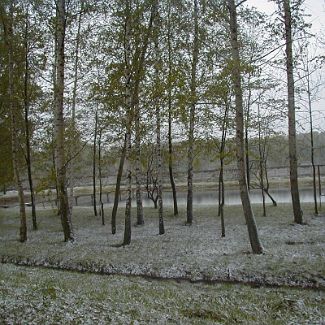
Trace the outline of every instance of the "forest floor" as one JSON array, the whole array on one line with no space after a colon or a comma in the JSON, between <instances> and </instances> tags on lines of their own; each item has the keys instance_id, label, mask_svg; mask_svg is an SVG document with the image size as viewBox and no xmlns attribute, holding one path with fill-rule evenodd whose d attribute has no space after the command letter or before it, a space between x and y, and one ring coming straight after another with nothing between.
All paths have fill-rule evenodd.
<instances>
[{"instance_id":1,"label":"forest floor","mask_svg":"<svg viewBox=\"0 0 325 325\"><path fill-rule=\"evenodd\" d=\"M116 236L110 233L110 225L102 226L100 217L94 217L92 208L74 208L73 222L76 241L64 244L60 221L54 209L38 209L38 231L29 231L27 243L18 243L19 223L19 212L17 208L0 209L0 323L52 324L61 323L92 324L96 323L129 324L232 324L236 323L253 324L325 324L325 215L313 216L311 205L303 205L305 225L293 224L290 205L281 205L277 207L268 206L266 218L261 216L261 207L254 206L260 237L265 249L265 254L255 255L251 253L246 227L240 206L230 206L225 208L226 228L226 238L220 238L220 222L216 207L199 207L194 210L194 225L185 227L185 209L181 208L179 217L174 217L170 209L165 210L165 235L158 235L158 225L157 210L145 208L145 226L132 227L132 241L130 246L118 247L123 238L123 207L119 211ZM110 218L111 208L105 208L106 219Z\"/></svg>"}]
</instances>

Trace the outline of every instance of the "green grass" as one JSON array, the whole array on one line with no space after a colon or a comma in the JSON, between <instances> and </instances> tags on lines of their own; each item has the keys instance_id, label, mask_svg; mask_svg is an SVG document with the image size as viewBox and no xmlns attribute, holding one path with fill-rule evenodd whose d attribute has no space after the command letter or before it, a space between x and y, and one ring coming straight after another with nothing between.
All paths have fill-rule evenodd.
<instances>
[{"instance_id":1,"label":"green grass","mask_svg":"<svg viewBox=\"0 0 325 325\"><path fill-rule=\"evenodd\" d=\"M316 292L311 290L258 288L252 288L247 286L219 284L214 285L194 284L185 282L146 280L139 278L129 278L118 276L103 276L91 274L85 274L3 265L0 272L0 322L28 324L33 323L43 324L64 323L82 324L93 323L131 324L136 321L141 324L233 324L237 323L246 324L320 324L325 316L325 292Z\"/></svg>"},{"instance_id":2,"label":"green grass","mask_svg":"<svg viewBox=\"0 0 325 325\"><path fill-rule=\"evenodd\" d=\"M27 243L18 243L19 221L19 212L17 208L0 210L0 258L9 257L11 261L65 269L88 270L88 274L50 269L17 266L2 263L0 273L0 323L43 324L67 323L80 324L101 324L105 323L124 324L224 324L321 324L325 317L325 303L324 291L289 288L283 285L325 285L325 255L324 216L313 217L311 204L303 206L306 226L294 225L290 205L281 205L277 207L267 206L267 217L262 217L261 206L254 206L255 213L262 241L266 250L264 255L251 255L246 227L240 206L226 206L226 238L220 238L220 219L216 216L216 207L198 207L194 209L194 223L191 227L185 226L186 211L181 207L179 216L175 218L170 209L165 209L165 221L166 235L158 236L157 211L151 208L145 209L145 227L132 227L132 241L130 246L117 248L113 246L122 241L123 236L124 208L119 209L116 235L111 235L109 224L103 227L99 216L94 218L92 208L75 208L73 218L76 242L71 244L64 243L60 221L54 209L39 209L37 214L39 227L38 231L29 230ZM263 282L280 287L253 287L236 284L208 284L124 276L117 274L183 278L193 280L225 280L229 278L245 282ZM105 213L108 220L112 210L106 207ZM99 275L95 273L113 273L113 276ZM29 229L31 226L31 218L29 214Z\"/></svg>"}]
</instances>

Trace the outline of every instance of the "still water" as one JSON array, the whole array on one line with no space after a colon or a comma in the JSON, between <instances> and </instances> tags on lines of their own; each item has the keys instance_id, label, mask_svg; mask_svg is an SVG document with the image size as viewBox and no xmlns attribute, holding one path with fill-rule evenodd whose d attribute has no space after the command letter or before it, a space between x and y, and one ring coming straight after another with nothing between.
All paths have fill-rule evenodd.
<instances>
[{"instance_id":1,"label":"still water","mask_svg":"<svg viewBox=\"0 0 325 325\"><path fill-rule=\"evenodd\" d=\"M193 205L218 205L218 192L210 190L208 191L194 191L193 198ZM279 188L277 189L270 190L270 193L277 203L291 203L291 194L288 188ZM241 204L240 198L238 190L225 190L225 205L237 205ZM313 202L313 194L312 189L308 188L300 189L300 201L303 203ZM262 203L262 196L260 190L251 190L250 193L251 203ZM91 195L78 196L78 206L92 206ZM164 206L173 206L172 192L167 191L163 193L163 202ZM187 201L187 192L177 192L177 199L178 205L185 206ZM112 206L114 198L113 192L108 195L103 195L103 203L107 206ZM146 197L146 192L143 192L142 197L144 207L153 207L153 202ZM265 194L266 204L272 203L269 197ZM121 206L126 200L123 194L120 202ZM132 201L132 205L136 206L135 197ZM97 196L97 205L99 202L99 196ZM317 197L318 201L319 197Z\"/></svg>"},{"instance_id":2,"label":"still water","mask_svg":"<svg viewBox=\"0 0 325 325\"><path fill-rule=\"evenodd\" d=\"M218 191L199 191L198 192L194 192L193 205L218 205ZM275 190L270 190L270 193L277 203L291 203L291 192L287 189L277 189ZM239 193L239 191L234 190L225 191L225 205L236 205L241 204ZM303 203L313 202L313 193L311 189L301 189L300 192L300 201ZM251 203L262 203L262 196L260 190L251 190L250 195ZM164 192L163 195L163 201L165 206L173 206L172 192ZM186 205L187 197L187 192L178 192L177 195L177 201L179 205ZM153 202L145 197L143 197L143 206L148 207L153 206ZM269 197L266 196L266 203L272 203Z\"/></svg>"}]
</instances>

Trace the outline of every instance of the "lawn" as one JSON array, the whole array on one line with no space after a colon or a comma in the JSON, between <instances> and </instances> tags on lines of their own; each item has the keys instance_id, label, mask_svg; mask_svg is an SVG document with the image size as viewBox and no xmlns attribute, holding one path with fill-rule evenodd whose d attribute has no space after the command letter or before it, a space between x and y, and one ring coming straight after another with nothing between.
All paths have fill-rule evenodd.
<instances>
[{"instance_id":1,"label":"lawn","mask_svg":"<svg viewBox=\"0 0 325 325\"><path fill-rule=\"evenodd\" d=\"M123 219L124 209L120 209L118 217L118 232L115 236L110 233L109 218L112 209L105 208L107 226L101 226L101 217L94 217L91 208L74 208L73 222L76 239L75 243L64 243L59 217L50 209L38 209L39 231L30 231L28 241L23 244L18 242L19 221L17 208L0 209L0 257L2 262L0 276L0 289L1 293L0 310L4 323L93 323L111 322L117 324L142 323L163 324L167 323L182 324L232 324L236 323L257 324L322 324L325 320L325 219L323 215L313 216L311 204L303 206L306 225L292 224L292 214L289 204L276 207L268 207L268 217L261 217L261 207L254 206L261 240L265 248L265 255L251 254L246 227L240 206L226 206L226 238L220 238L220 219L216 214L216 207L199 207L194 210L194 225L185 227L185 208L181 209L179 217L174 218L170 209L165 210L165 235L159 237L157 211L150 208L145 208L145 226L132 228L132 241L130 246L118 247L123 237Z\"/></svg>"}]
</instances>

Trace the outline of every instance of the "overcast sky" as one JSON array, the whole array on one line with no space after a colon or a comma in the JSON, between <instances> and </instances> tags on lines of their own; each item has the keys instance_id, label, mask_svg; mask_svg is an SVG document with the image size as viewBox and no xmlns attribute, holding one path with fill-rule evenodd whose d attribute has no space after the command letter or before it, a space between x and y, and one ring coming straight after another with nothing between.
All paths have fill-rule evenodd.
<instances>
[{"instance_id":1,"label":"overcast sky","mask_svg":"<svg viewBox=\"0 0 325 325\"><path fill-rule=\"evenodd\" d=\"M324 32L325 14L325 0L305 0L304 6L306 10L306 13L311 15L308 21L313 23L313 31L318 32L322 29ZM247 5L254 6L258 9L267 13L273 13L275 6L274 2L266 0L247 0Z\"/></svg>"},{"instance_id":2,"label":"overcast sky","mask_svg":"<svg viewBox=\"0 0 325 325\"><path fill-rule=\"evenodd\" d=\"M307 22L312 23L312 32L315 34L322 34L325 38L325 0L305 0L304 6L306 14L312 15L306 18ZM316 126L321 130L325 131L325 83L320 92L320 98L317 102L313 103L313 108L315 117L314 118ZM263 0L247 0L246 4L249 6L254 6L259 10L269 14L273 13L276 6L273 1ZM324 46L318 50L320 50L319 54L325 55L325 51ZM323 76L325 73L325 68L323 68ZM325 76L322 81L325 82ZM297 117L299 118L299 113ZM302 115L300 117L302 120Z\"/></svg>"}]
</instances>

